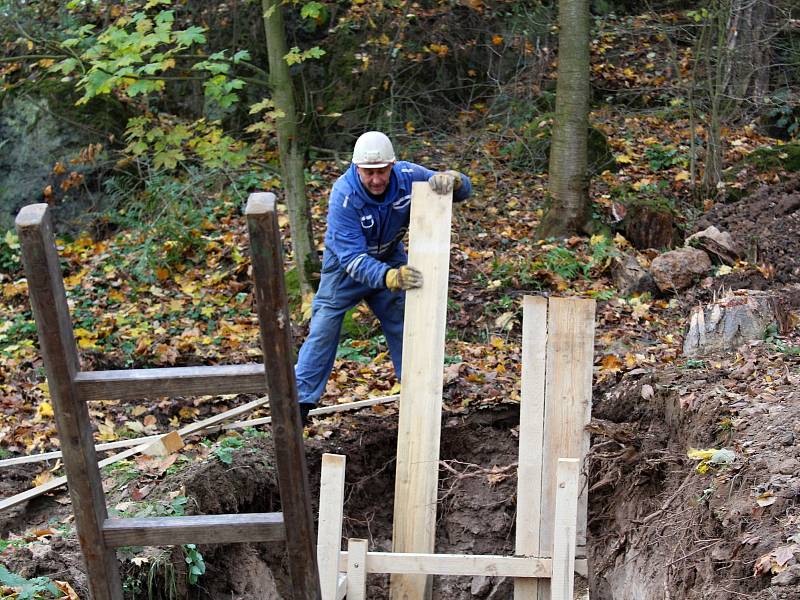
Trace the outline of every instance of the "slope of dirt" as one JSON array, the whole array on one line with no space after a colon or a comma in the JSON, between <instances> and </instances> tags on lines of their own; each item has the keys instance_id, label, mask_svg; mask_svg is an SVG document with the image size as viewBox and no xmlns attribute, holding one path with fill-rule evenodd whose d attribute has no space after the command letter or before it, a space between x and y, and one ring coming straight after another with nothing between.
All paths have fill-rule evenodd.
<instances>
[{"instance_id":1,"label":"slope of dirt","mask_svg":"<svg viewBox=\"0 0 800 600\"><path fill-rule=\"evenodd\" d=\"M592 598L630 600L661 598L711 599L800 597L800 509L800 372L800 355L780 351L765 342L753 342L734 356L711 358L702 362L631 371L617 385L595 398L592 448L589 459L590 483L590 570L593 574ZM690 449L730 449L729 463L701 466L686 456ZM786 343L798 345L798 334Z\"/></svg>"},{"instance_id":2,"label":"slope of dirt","mask_svg":"<svg viewBox=\"0 0 800 600\"><path fill-rule=\"evenodd\" d=\"M751 263L765 266L767 275L773 275L778 283L800 282L800 263L797 258L798 242L800 238L800 177L796 176L776 185L761 187L747 197L732 203L720 204L711 209L699 222L700 230L712 224L720 229L730 232Z\"/></svg>"}]
</instances>

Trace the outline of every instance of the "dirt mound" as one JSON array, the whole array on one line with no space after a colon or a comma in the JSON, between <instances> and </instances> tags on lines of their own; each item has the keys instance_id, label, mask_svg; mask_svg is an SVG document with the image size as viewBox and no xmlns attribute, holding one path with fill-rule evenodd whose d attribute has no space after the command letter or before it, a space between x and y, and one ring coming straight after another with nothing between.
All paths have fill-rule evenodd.
<instances>
[{"instance_id":1,"label":"dirt mound","mask_svg":"<svg viewBox=\"0 0 800 600\"><path fill-rule=\"evenodd\" d=\"M800 177L796 177L774 186L763 186L749 196L732 203L717 205L700 219L697 230L701 230L711 225L729 232L745 253L748 262L769 265L774 269L774 280L783 283L800 282L800 263L796 260L800 249Z\"/></svg>"},{"instance_id":2,"label":"dirt mound","mask_svg":"<svg viewBox=\"0 0 800 600\"><path fill-rule=\"evenodd\" d=\"M611 391L595 399L592 448L589 459L590 487L589 557L593 600L613 599L632 600L656 598L722 600L737 598L800 598L800 519L798 510L800 491L800 394L797 390L799 357L761 343L742 349L742 360L731 365L711 360L692 368L664 367L655 372L631 372ZM689 449L724 450L718 462L693 460L687 457Z\"/></svg>"}]
</instances>

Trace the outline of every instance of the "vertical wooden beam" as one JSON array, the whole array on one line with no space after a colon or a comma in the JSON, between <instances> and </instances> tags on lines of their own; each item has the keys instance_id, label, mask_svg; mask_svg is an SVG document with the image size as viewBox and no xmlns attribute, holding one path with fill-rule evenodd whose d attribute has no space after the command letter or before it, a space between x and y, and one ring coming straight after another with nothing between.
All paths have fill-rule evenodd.
<instances>
[{"instance_id":1,"label":"vertical wooden beam","mask_svg":"<svg viewBox=\"0 0 800 600\"><path fill-rule=\"evenodd\" d=\"M317 566L313 518L310 501L308 478L303 442L303 429L299 410L292 356L293 350L285 286L282 244L275 207L275 195L270 193L254 193L249 196L245 210L250 240L257 314L259 319L266 377L272 415L272 425L282 509L285 522L289 568L295 598L319 600L321 596L319 576Z\"/></svg>"},{"instance_id":2,"label":"vertical wooden beam","mask_svg":"<svg viewBox=\"0 0 800 600\"><path fill-rule=\"evenodd\" d=\"M554 523L554 541L552 561L551 595L549 600L572 600L574 587L574 568L576 544L576 530L578 503L580 460L575 458L559 458L557 465L557 476L556 501Z\"/></svg>"},{"instance_id":3,"label":"vertical wooden beam","mask_svg":"<svg viewBox=\"0 0 800 600\"><path fill-rule=\"evenodd\" d=\"M539 548L544 426L546 349L547 341L547 299L542 297L524 296L523 304L522 377L520 415L517 507L515 553L520 556L538 556ZM514 600L535 600L538 594L539 580L534 578L517 578L514 582Z\"/></svg>"},{"instance_id":4,"label":"vertical wooden beam","mask_svg":"<svg viewBox=\"0 0 800 600\"><path fill-rule=\"evenodd\" d=\"M366 566L368 545L366 539L348 539L348 558L347 581L347 600L366 600L366 575L367 571Z\"/></svg>"},{"instance_id":5,"label":"vertical wooden beam","mask_svg":"<svg viewBox=\"0 0 800 600\"><path fill-rule=\"evenodd\" d=\"M319 504L319 513L317 547L317 553L322 596L322 600L336 600L339 574L339 556L341 549L345 473L346 460L345 456L325 453L322 458Z\"/></svg>"},{"instance_id":6,"label":"vertical wooden beam","mask_svg":"<svg viewBox=\"0 0 800 600\"><path fill-rule=\"evenodd\" d=\"M543 482L540 517L539 557L551 557L554 541L553 517L556 509L557 462L559 458L575 458L582 461L588 451L589 435L585 428L590 422L591 410L595 300L564 298L551 298L549 302L545 394L545 420L542 482ZM587 512L585 479L581 476L577 523L577 545L585 545ZM544 600L550 597L550 581L539 581L539 600Z\"/></svg>"},{"instance_id":7,"label":"vertical wooden beam","mask_svg":"<svg viewBox=\"0 0 800 600\"><path fill-rule=\"evenodd\" d=\"M452 204L452 196L435 194L426 182L413 183L410 225L409 264L422 271L424 282L421 288L409 291L406 296L402 383L398 432L393 541L393 552L411 552L430 553L434 551L437 497L444 354ZM391 597L397 600L420 600L430 598L432 578L425 575L393 575L391 579Z\"/></svg>"},{"instance_id":8,"label":"vertical wooden beam","mask_svg":"<svg viewBox=\"0 0 800 600\"><path fill-rule=\"evenodd\" d=\"M107 547L103 541L102 524L108 516L95 451L87 404L79 397L73 380L79 369L79 360L56 249L51 219L47 204L34 204L21 208L16 220L16 227L19 237L31 304L36 324L65 467L78 537L85 560L91 595L94 600L122 600L122 588L114 550Z\"/></svg>"}]
</instances>

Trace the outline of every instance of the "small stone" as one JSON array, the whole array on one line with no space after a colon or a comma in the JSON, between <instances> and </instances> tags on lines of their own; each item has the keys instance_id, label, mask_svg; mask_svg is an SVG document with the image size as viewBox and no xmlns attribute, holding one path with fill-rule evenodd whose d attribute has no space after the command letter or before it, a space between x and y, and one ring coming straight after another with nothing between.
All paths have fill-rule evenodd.
<instances>
[{"instance_id":1,"label":"small stone","mask_svg":"<svg viewBox=\"0 0 800 600\"><path fill-rule=\"evenodd\" d=\"M795 435L791 432L785 433L787 434L782 435L780 439L780 443L784 446L790 446L794 445L795 441Z\"/></svg>"},{"instance_id":2,"label":"small stone","mask_svg":"<svg viewBox=\"0 0 800 600\"><path fill-rule=\"evenodd\" d=\"M797 469L798 464L797 460L792 458L793 459L788 459L782 462L779 467L778 470L779 473L785 475L790 475L794 474Z\"/></svg>"},{"instance_id":3,"label":"small stone","mask_svg":"<svg viewBox=\"0 0 800 600\"><path fill-rule=\"evenodd\" d=\"M800 564L794 564L775 576L771 580L771 584L775 586L787 586L796 584L800 579Z\"/></svg>"},{"instance_id":4,"label":"small stone","mask_svg":"<svg viewBox=\"0 0 800 600\"><path fill-rule=\"evenodd\" d=\"M661 291L677 291L689 287L697 278L706 274L712 267L710 259L704 251L694 248L685 247L662 254L652 261L650 269L654 280Z\"/></svg>"},{"instance_id":5,"label":"small stone","mask_svg":"<svg viewBox=\"0 0 800 600\"><path fill-rule=\"evenodd\" d=\"M490 577L484 576L476 576L472 578L471 589L471 596L478 598L485 598L490 593L492 586L492 581Z\"/></svg>"}]
</instances>

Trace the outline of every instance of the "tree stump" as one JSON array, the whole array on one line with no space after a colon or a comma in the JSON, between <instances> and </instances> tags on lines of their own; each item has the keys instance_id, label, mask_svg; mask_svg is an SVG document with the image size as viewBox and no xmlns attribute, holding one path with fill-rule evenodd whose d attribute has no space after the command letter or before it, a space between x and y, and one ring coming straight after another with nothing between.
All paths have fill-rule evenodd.
<instances>
[{"instance_id":1,"label":"tree stump","mask_svg":"<svg viewBox=\"0 0 800 600\"><path fill-rule=\"evenodd\" d=\"M693 357L714 353L734 350L748 341L763 339L768 327L774 324L779 326L787 321L786 310L775 296L768 293L752 290L737 290L710 304L696 307L692 311L687 332L685 336L683 350L684 356Z\"/></svg>"}]
</instances>

